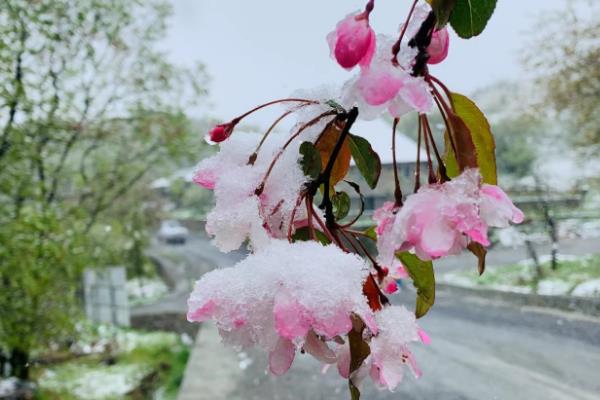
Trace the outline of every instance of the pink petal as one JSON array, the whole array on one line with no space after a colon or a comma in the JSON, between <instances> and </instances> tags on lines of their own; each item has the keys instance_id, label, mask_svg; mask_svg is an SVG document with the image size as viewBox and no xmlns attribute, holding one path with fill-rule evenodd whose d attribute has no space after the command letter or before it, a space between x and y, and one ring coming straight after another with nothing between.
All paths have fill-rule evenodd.
<instances>
[{"instance_id":1,"label":"pink petal","mask_svg":"<svg viewBox=\"0 0 600 400\"><path fill-rule=\"evenodd\" d=\"M334 352L321 340L317 336L311 329L307 334L303 348L306 352L310 354L318 360L324 363L328 364L332 364L336 362L337 358Z\"/></svg>"},{"instance_id":2,"label":"pink petal","mask_svg":"<svg viewBox=\"0 0 600 400\"><path fill-rule=\"evenodd\" d=\"M200 307L194 310L190 309L188 312L187 317L188 321L193 322L200 322L205 321L211 318L214 311L216 307L216 303L212 300L210 300Z\"/></svg>"},{"instance_id":3,"label":"pink petal","mask_svg":"<svg viewBox=\"0 0 600 400\"><path fill-rule=\"evenodd\" d=\"M379 67L377 68L373 67L363 71L357 83L357 85L365 101L370 105L376 106L381 105L391 100L397 95L404 83L403 76L400 72L395 71L391 64L386 68Z\"/></svg>"},{"instance_id":4,"label":"pink petal","mask_svg":"<svg viewBox=\"0 0 600 400\"><path fill-rule=\"evenodd\" d=\"M198 170L192 179L193 182L209 190L213 190L216 182L217 177L215 171L211 170Z\"/></svg>"},{"instance_id":5,"label":"pink petal","mask_svg":"<svg viewBox=\"0 0 600 400\"><path fill-rule=\"evenodd\" d=\"M274 312L275 322L275 326L278 334L283 337L292 340L305 337L311 325L311 319L308 314L306 309L299 304L286 293L282 291L275 296Z\"/></svg>"},{"instance_id":6,"label":"pink petal","mask_svg":"<svg viewBox=\"0 0 600 400\"><path fill-rule=\"evenodd\" d=\"M350 351L349 346L350 345L346 344L341 346L338 352L338 361L337 365L338 371L341 377L348 379L349 375L350 363Z\"/></svg>"},{"instance_id":7,"label":"pink petal","mask_svg":"<svg viewBox=\"0 0 600 400\"><path fill-rule=\"evenodd\" d=\"M419 328L418 330L418 334L421 340L425 345L429 345L431 343L431 339L423 329Z\"/></svg>"},{"instance_id":8,"label":"pink petal","mask_svg":"<svg viewBox=\"0 0 600 400\"><path fill-rule=\"evenodd\" d=\"M296 349L294 345L290 340L280 337L274 349L270 352L269 357L269 368L272 373L277 376L283 375L284 373L288 371L292 364L295 356Z\"/></svg>"}]
</instances>

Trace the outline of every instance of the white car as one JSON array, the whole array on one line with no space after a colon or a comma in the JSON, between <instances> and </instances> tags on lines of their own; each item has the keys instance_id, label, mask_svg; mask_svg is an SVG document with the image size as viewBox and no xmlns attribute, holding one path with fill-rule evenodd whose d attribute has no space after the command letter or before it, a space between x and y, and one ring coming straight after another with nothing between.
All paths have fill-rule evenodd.
<instances>
[{"instance_id":1,"label":"white car","mask_svg":"<svg viewBox=\"0 0 600 400\"><path fill-rule=\"evenodd\" d=\"M166 243L179 244L184 244L188 238L189 232L187 228L181 225L178 221L172 220L166 220L162 222L160 228L158 232L158 239Z\"/></svg>"}]
</instances>

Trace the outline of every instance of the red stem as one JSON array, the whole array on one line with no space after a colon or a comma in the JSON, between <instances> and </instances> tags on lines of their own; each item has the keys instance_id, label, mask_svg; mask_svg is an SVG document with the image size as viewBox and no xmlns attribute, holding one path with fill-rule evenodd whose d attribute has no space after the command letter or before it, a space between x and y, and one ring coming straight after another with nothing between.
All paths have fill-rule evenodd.
<instances>
[{"instance_id":1,"label":"red stem","mask_svg":"<svg viewBox=\"0 0 600 400\"><path fill-rule=\"evenodd\" d=\"M392 58L392 62L394 65L398 65L397 56L399 52L401 47L401 43L407 29L408 25L418 1L419 0L414 0L406 20L403 26L401 33L397 42L393 45L392 50L393 57Z\"/></svg>"},{"instance_id":2,"label":"red stem","mask_svg":"<svg viewBox=\"0 0 600 400\"><path fill-rule=\"evenodd\" d=\"M252 113L268 106L284 102L300 102L310 104L319 104L319 102L314 100L303 99L295 98L287 98L281 99L271 101L258 106L233 119L231 122L237 124L241 120Z\"/></svg>"},{"instance_id":3,"label":"red stem","mask_svg":"<svg viewBox=\"0 0 600 400\"><path fill-rule=\"evenodd\" d=\"M392 137L392 152L393 160L395 192L394 191L395 199L395 205L399 207L403 205L402 197L402 193L399 180L397 163L396 156L396 130L399 119L395 118L393 122Z\"/></svg>"}]
</instances>

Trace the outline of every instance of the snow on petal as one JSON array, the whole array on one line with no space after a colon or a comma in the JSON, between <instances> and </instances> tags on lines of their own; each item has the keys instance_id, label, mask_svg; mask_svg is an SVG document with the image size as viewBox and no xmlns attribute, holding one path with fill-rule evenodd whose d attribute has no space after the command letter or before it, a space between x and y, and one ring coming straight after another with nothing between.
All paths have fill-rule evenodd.
<instances>
[{"instance_id":1,"label":"snow on petal","mask_svg":"<svg viewBox=\"0 0 600 400\"><path fill-rule=\"evenodd\" d=\"M377 336L373 337L370 344L371 350L371 377L375 383L390 390L394 390L401 381L403 377L404 365L408 364L409 367L417 371L412 355L408 349L407 345L412 342L419 340L419 329L414 314L402 306L389 306L377 313L376 317L379 328L379 332Z\"/></svg>"},{"instance_id":2,"label":"snow on petal","mask_svg":"<svg viewBox=\"0 0 600 400\"><path fill-rule=\"evenodd\" d=\"M281 340L289 341L298 347L306 345L321 358L332 360L332 354L313 340L329 340L346 334L352 327L350 316L355 313L366 320L375 319L362 292L362 285L369 272L367 263L356 255L345 253L335 245L324 246L313 241L292 243L282 240L273 239L266 246L252 254L232 267L214 270L206 274L198 281L188 301L188 320L196 321L214 320L224 341L229 344L242 347L256 345L270 352L282 345ZM284 364L279 356L281 349L277 348L277 366Z\"/></svg>"},{"instance_id":3,"label":"snow on petal","mask_svg":"<svg viewBox=\"0 0 600 400\"><path fill-rule=\"evenodd\" d=\"M515 207L503 191L496 186L481 184L481 177L477 169L469 169L449 182L422 186L417 193L409 196L402 207L397 212L392 223L378 237L379 261L384 265L391 265L395 252L411 250L423 261L460 253L471 240L488 247L489 243L487 232L489 226L504 227L510 222L520 222L523 218L522 212Z\"/></svg>"}]
</instances>

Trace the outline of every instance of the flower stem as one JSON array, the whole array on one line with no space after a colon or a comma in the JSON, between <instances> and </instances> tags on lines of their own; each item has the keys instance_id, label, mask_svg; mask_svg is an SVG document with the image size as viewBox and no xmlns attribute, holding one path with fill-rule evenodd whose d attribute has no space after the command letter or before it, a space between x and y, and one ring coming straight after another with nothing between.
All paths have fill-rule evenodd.
<instances>
[{"instance_id":1,"label":"flower stem","mask_svg":"<svg viewBox=\"0 0 600 400\"><path fill-rule=\"evenodd\" d=\"M406 20L402 28L402 30L398 39L394 44L392 48L392 62L394 65L398 65L397 57L401 47L401 43L407 29L408 25L418 1L419 0L414 0Z\"/></svg>"},{"instance_id":2,"label":"flower stem","mask_svg":"<svg viewBox=\"0 0 600 400\"><path fill-rule=\"evenodd\" d=\"M400 185L396 155L396 133L397 125L399 121L399 118L395 118L393 122L392 135L392 149L393 165L394 179L395 189L394 193L395 199L395 207L401 207L403 203L402 197L403 197Z\"/></svg>"}]
</instances>

